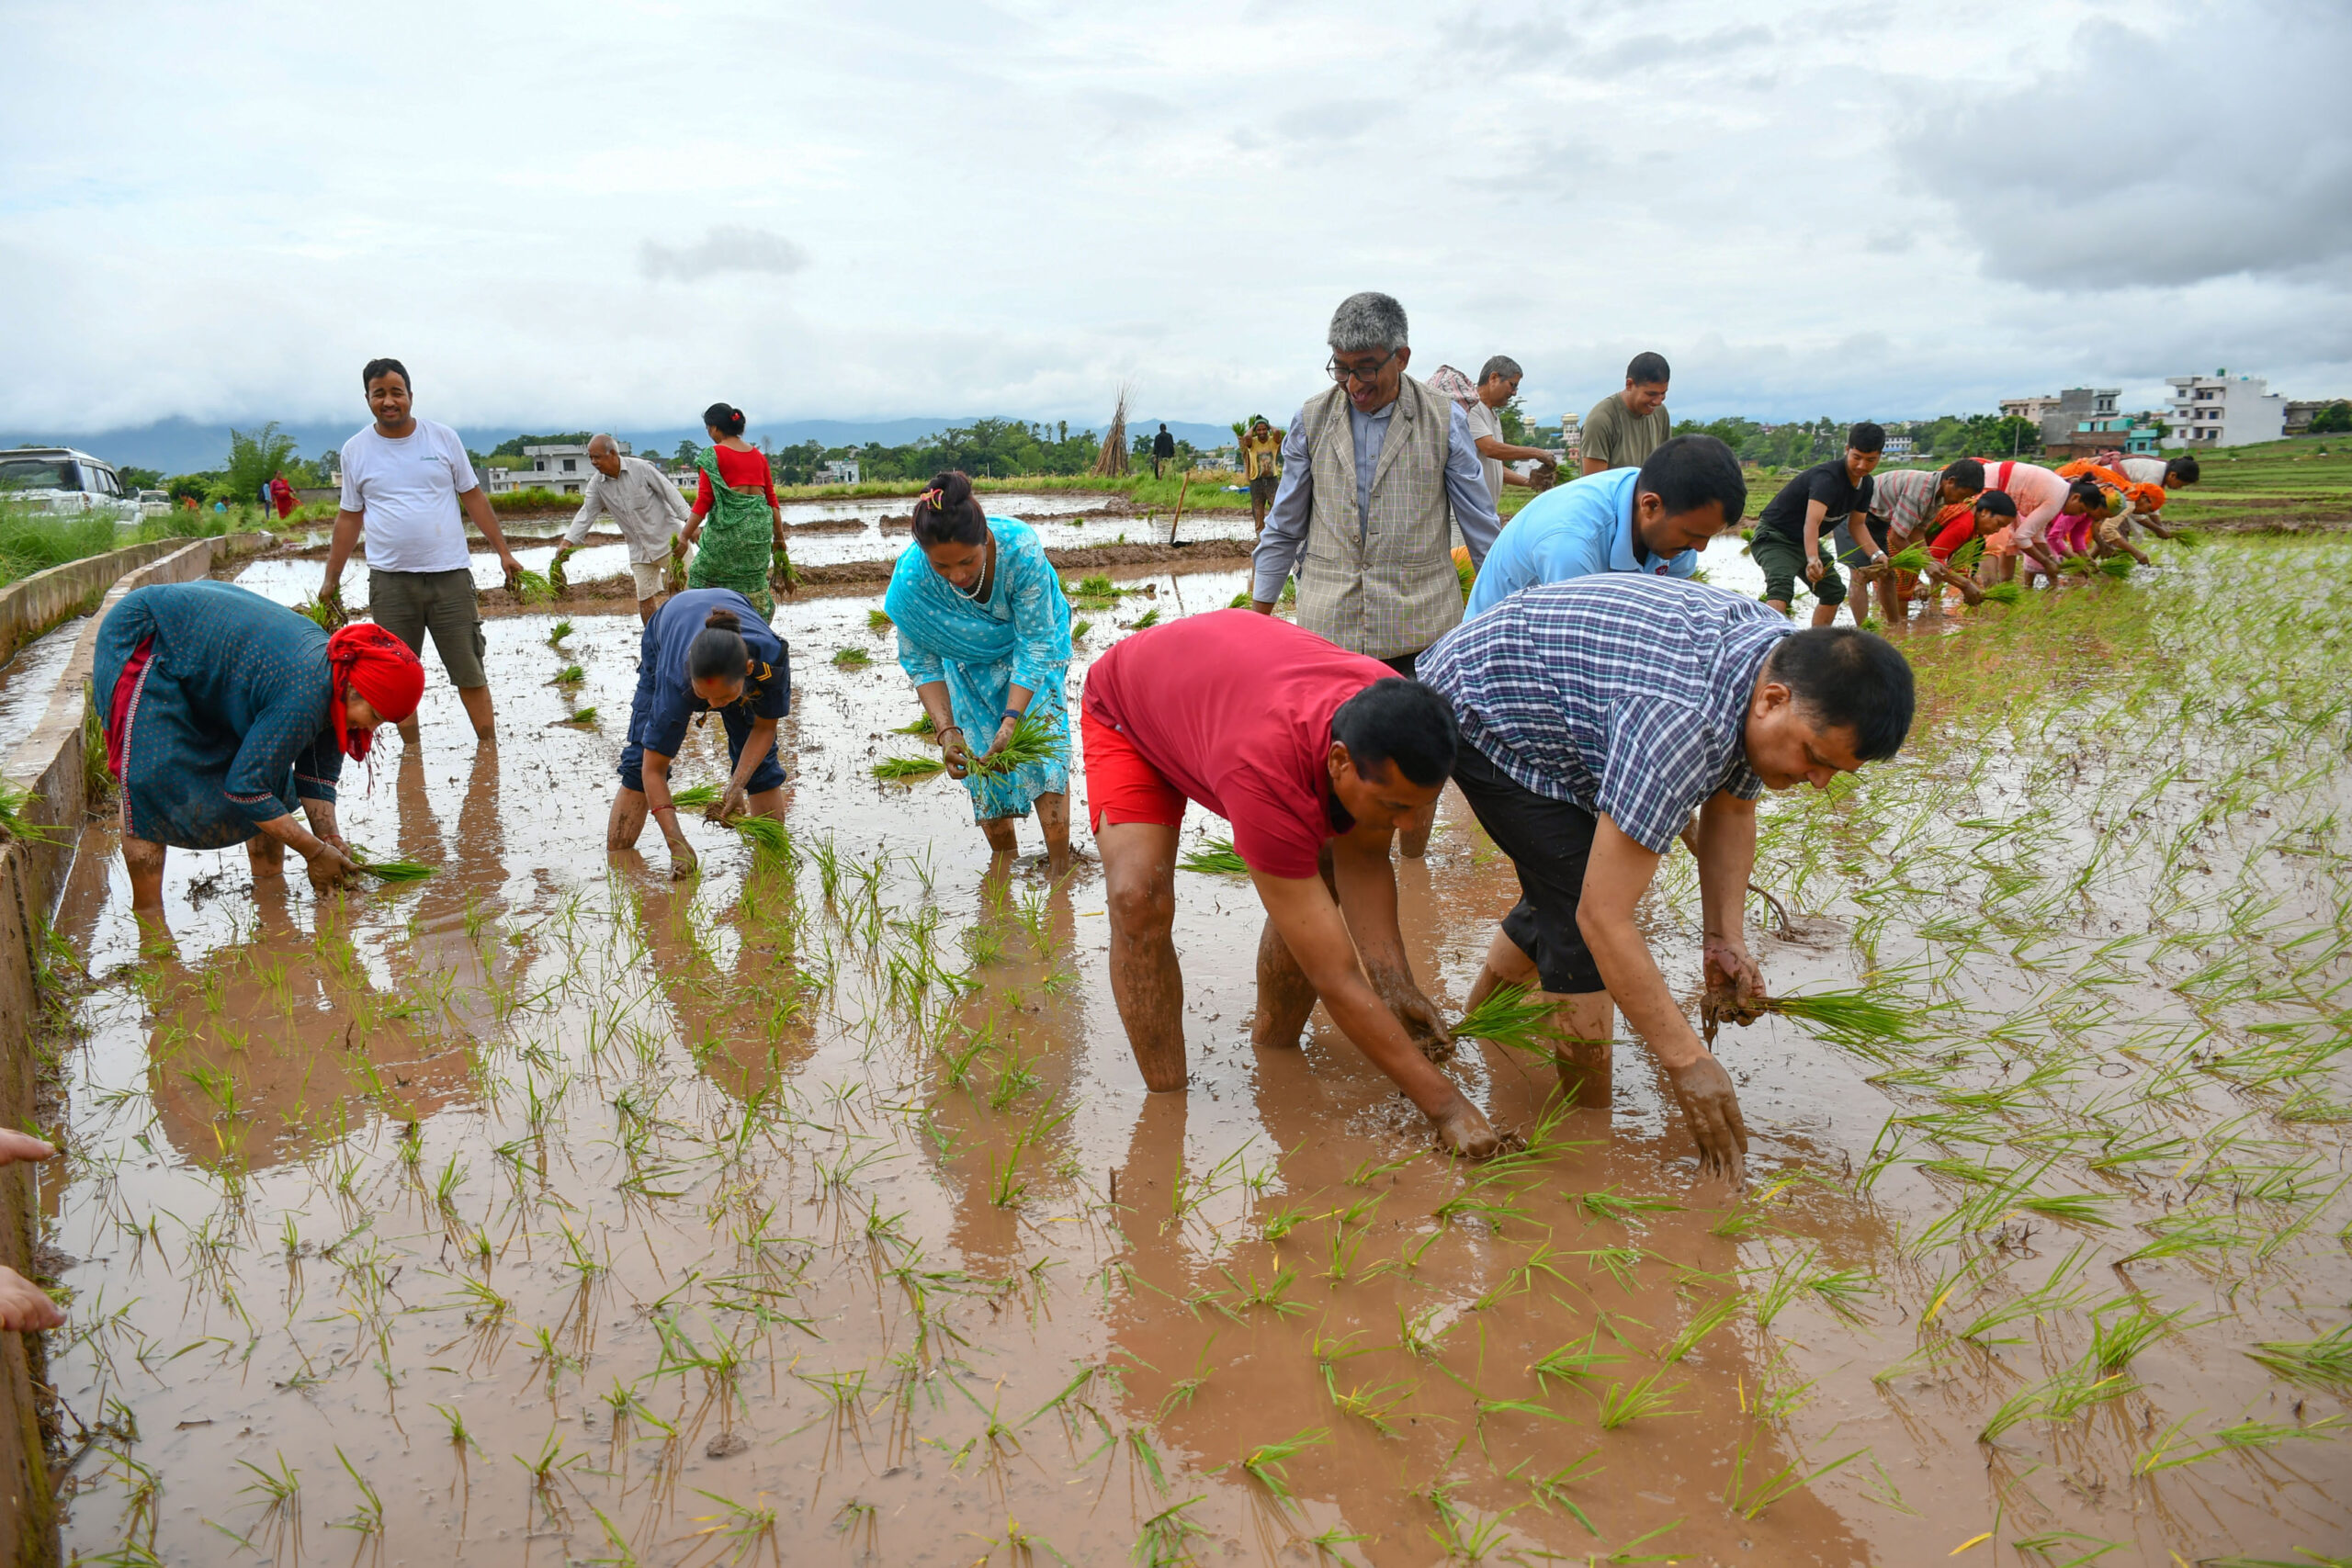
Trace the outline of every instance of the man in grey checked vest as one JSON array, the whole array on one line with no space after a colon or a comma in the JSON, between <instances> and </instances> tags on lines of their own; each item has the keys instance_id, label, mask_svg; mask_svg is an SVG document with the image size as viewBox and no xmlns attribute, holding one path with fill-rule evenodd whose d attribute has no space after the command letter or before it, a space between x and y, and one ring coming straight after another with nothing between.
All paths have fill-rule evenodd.
<instances>
[{"instance_id":1,"label":"man in grey checked vest","mask_svg":"<svg viewBox=\"0 0 2352 1568\"><path fill-rule=\"evenodd\" d=\"M1451 552L1456 522L1476 568L1501 527L1463 410L1405 373L1410 358L1406 312L1391 296L1363 291L1341 302L1329 329L1330 389L1309 400L1292 421L1282 451L1283 474L1253 555L1253 609L1271 614L1287 577L1297 573L1297 625L1343 648L1383 660L1409 679L1420 653L1462 621L1464 597ZM1402 852L1417 857L1426 845L1426 832L1405 834Z\"/></svg>"}]
</instances>

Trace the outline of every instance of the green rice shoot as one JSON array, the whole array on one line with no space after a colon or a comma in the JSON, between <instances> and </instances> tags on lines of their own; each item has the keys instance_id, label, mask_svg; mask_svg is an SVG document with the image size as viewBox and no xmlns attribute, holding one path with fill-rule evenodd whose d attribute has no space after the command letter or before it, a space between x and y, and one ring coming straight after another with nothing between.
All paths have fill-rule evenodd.
<instances>
[{"instance_id":1,"label":"green rice shoot","mask_svg":"<svg viewBox=\"0 0 2352 1568\"><path fill-rule=\"evenodd\" d=\"M2023 589L2016 582L2001 582L1985 586L1982 592L1986 601L2011 606L2022 602Z\"/></svg>"},{"instance_id":2,"label":"green rice shoot","mask_svg":"<svg viewBox=\"0 0 2352 1568\"><path fill-rule=\"evenodd\" d=\"M378 859L355 843L349 850L350 858L364 871L386 883L411 883L424 880L435 874L435 868L417 861L406 859Z\"/></svg>"},{"instance_id":3,"label":"green rice shoot","mask_svg":"<svg viewBox=\"0 0 2352 1568\"><path fill-rule=\"evenodd\" d=\"M885 610L878 608L872 608L867 611L867 625L869 632L879 633L892 629L894 625L892 619Z\"/></svg>"},{"instance_id":4,"label":"green rice shoot","mask_svg":"<svg viewBox=\"0 0 2352 1568\"><path fill-rule=\"evenodd\" d=\"M1529 1000L1530 989L1523 985L1505 984L1497 986L1478 1005L1466 1010L1452 1028L1456 1039L1476 1039L1510 1048L1552 1056L1551 1049L1538 1041L1544 1026L1553 1014L1554 1004L1546 1000Z\"/></svg>"},{"instance_id":5,"label":"green rice shoot","mask_svg":"<svg viewBox=\"0 0 2352 1568\"><path fill-rule=\"evenodd\" d=\"M1955 575L1964 575L1973 570L1984 554L1984 539L1979 536L1967 539L1953 550L1946 565L1948 570Z\"/></svg>"},{"instance_id":6,"label":"green rice shoot","mask_svg":"<svg viewBox=\"0 0 2352 1568\"><path fill-rule=\"evenodd\" d=\"M747 815L733 819L728 824L753 846L760 858L780 859L787 857L790 852L790 834L785 823L775 818L759 815Z\"/></svg>"},{"instance_id":7,"label":"green rice shoot","mask_svg":"<svg viewBox=\"0 0 2352 1568\"><path fill-rule=\"evenodd\" d=\"M927 710L919 714L912 722L894 728L889 733L923 737L933 737L937 732L931 716Z\"/></svg>"},{"instance_id":8,"label":"green rice shoot","mask_svg":"<svg viewBox=\"0 0 2352 1568\"><path fill-rule=\"evenodd\" d=\"M702 810L715 805L722 798L723 792L720 786L707 782L674 789L670 793L673 806L681 810Z\"/></svg>"},{"instance_id":9,"label":"green rice shoot","mask_svg":"<svg viewBox=\"0 0 2352 1568\"><path fill-rule=\"evenodd\" d=\"M584 681L584 670L581 665L574 663L558 671L550 682L559 685L571 685L579 683Z\"/></svg>"},{"instance_id":10,"label":"green rice shoot","mask_svg":"<svg viewBox=\"0 0 2352 1568\"><path fill-rule=\"evenodd\" d=\"M1152 626L1159 623L1160 614L1159 609L1156 606L1148 610L1129 626L1129 630L1142 630Z\"/></svg>"},{"instance_id":11,"label":"green rice shoot","mask_svg":"<svg viewBox=\"0 0 2352 1568\"><path fill-rule=\"evenodd\" d=\"M1207 874L1248 875L1249 867L1235 850L1231 838L1211 836L1178 863L1180 869Z\"/></svg>"},{"instance_id":12,"label":"green rice shoot","mask_svg":"<svg viewBox=\"0 0 2352 1568\"><path fill-rule=\"evenodd\" d=\"M551 647L559 644L574 630L573 623L568 618L558 621L550 630L547 640Z\"/></svg>"},{"instance_id":13,"label":"green rice shoot","mask_svg":"<svg viewBox=\"0 0 2352 1568\"><path fill-rule=\"evenodd\" d=\"M1892 555L1885 565L1893 570L1917 573L1924 571L1932 564L1932 557L1925 546L1912 545Z\"/></svg>"},{"instance_id":14,"label":"green rice shoot","mask_svg":"<svg viewBox=\"0 0 2352 1568\"><path fill-rule=\"evenodd\" d=\"M866 667L872 663L871 656L865 649L855 648L844 648L836 651L831 661L839 669L855 669Z\"/></svg>"},{"instance_id":15,"label":"green rice shoot","mask_svg":"<svg viewBox=\"0 0 2352 1568\"><path fill-rule=\"evenodd\" d=\"M945 761L934 757L894 757L873 764L870 771L875 778L888 782L909 782L931 776L945 771Z\"/></svg>"},{"instance_id":16,"label":"green rice shoot","mask_svg":"<svg viewBox=\"0 0 2352 1568\"><path fill-rule=\"evenodd\" d=\"M1067 740L1063 733L1033 712L1023 713L1003 748L992 756L974 756L970 765L972 773L986 775L1010 772L1024 766L1067 758Z\"/></svg>"},{"instance_id":17,"label":"green rice shoot","mask_svg":"<svg viewBox=\"0 0 2352 1568\"><path fill-rule=\"evenodd\" d=\"M546 575L527 568L522 568L515 572L510 585L518 603L525 604L551 602L557 597L556 589Z\"/></svg>"},{"instance_id":18,"label":"green rice shoot","mask_svg":"<svg viewBox=\"0 0 2352 1568\"><path fill-rule=\"evenodd\" d=\"M1763 1010L1810 1025L1828 1037L1860 1042L1908 1043L1915 1032L1910 1017L1898 1007L1859 991L1826 991L1807 994L1762 998Z\"/></svg>"},{"instance_id":19,"label":"green rice shoot","mask_svg":"<svg viewBox=\"0 0 2352 1568\"><path fill-rule=\"evenodd\" d=\"M2119 580L2128 578L2136 568L2136 561L2130 556L2120 554L2102 558L2098 563L2098 570L2109 577Z\"/></svg>"}]
</instances>

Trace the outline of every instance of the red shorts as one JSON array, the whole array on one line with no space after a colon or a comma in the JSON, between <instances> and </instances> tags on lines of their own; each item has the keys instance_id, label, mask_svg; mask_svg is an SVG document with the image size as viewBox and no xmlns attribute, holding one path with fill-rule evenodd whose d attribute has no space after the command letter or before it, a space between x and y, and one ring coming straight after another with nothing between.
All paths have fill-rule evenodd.
<instances>
[{"instance_id":1,"label":"red shorts","mask_svg":"<svg viewBox=\"0 0 2352 1568\"><path fill-rule=\"evenodd\" d=\"M1080 722L1090 830L1100 832L1106 818L1114 823L1141 823L1181 826L1187 804L1186 797L1141 755L1123 733L1095 719L1091 711L1081 707Z\"/></svg>"}]
</instances>

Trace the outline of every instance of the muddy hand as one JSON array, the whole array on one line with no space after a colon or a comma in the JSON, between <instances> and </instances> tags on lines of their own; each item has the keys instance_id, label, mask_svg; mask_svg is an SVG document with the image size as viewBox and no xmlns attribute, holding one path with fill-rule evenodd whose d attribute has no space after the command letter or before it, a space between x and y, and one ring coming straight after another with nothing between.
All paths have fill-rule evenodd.
<instances>
[{"instance_id":1,"label":"muddy hand","mask_svg":"<svg viewBox=\"0 0 2352 1568\"><path fill-rule=\"evenodd\" d=\"M748 800L746 791L743 786L730 783L719 800L706 810L706 820L723 823L736 817L748 815Z\"/></svg>"},{"instance_id":2,"label":"muddy hand","mask_svg":"<svg viewBox=\"0 0 2352 1568\"><path fill-rule=\"evenodd\" d=\"M1745 1181L1744 1159L1748 1141L1734 1085L1717 1058L1703 1055L1679 1066L1668 1069L1669 1084L1698 1143L1702 1174L1723 1177L1736 1185Z\"/></svg>"},{"instance_id":3,"label":"muddy hand","mask_svg":"<svg viewBox=\"0 0 2352 1568\"><path fill-rule=\"evenodd\" d=\"M967 739L959 727L945 732L942 744L943 758L950 778L960 780L967 776L972 760Z\"/></svg>"},{"instance_id":4,"label":"muddy hand","mask_svg":"<svg viewBox=\"0 0 2352 1568\"><path fill-rule=\"evenodd\" d=\"M1503 1141L1481 1111L1466 1099L1458 1099L1453 1105L1431 1118L1441 1145L1450 1154L1472 1160L1486 1160L1503 1151Z\"/></svg>"},{"instance_id":5,"label":"muddy hand","mask_svg":"<svg viewBox=\"0 0 2352 1568\"><path fill-rule=\"evenodd\" d=\"M697 856L690 845L681 841L671 845L671 874L673 880L685 878L694 874L698 866Z\"/></svg>"}]
</instances>

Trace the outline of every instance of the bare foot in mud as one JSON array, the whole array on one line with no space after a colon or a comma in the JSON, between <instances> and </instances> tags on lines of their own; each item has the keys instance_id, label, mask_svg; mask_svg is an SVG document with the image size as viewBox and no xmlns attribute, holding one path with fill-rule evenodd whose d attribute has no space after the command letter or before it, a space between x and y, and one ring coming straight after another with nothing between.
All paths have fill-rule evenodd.
<instances>
[{"instance_id":1,"label":"bare foot in mud","mask_svg":"<svg viewBox=\"0 0 2352 1568\"><path fill-rule=\"evenodd\" d=\"M1447 1153L1471 1160L1486 1160L1503 1151L1504 1142L1482 1112L1465 1099L1431 1118L1439 1142Z\"/></svg>"}]
</instances>

